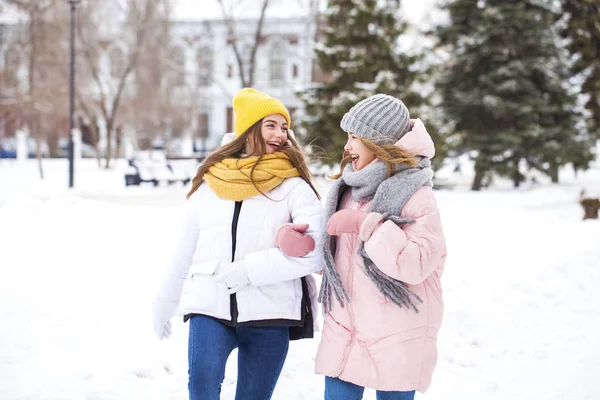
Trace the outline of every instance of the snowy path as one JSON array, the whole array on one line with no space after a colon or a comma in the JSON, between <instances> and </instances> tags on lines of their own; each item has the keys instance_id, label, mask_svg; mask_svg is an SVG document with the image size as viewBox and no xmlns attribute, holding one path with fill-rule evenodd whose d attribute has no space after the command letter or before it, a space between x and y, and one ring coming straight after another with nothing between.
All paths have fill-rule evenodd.
<instances>
[{"instance_id":1,"label":"snowy path","mask_svg":"<svg viewBox=\"0 0 600 400\"><path fill-rule=\"evenodd\" d=\"M181 189L116 190L102 195L94 194L93 185L71 194L11 186L11 178L0 170L0 371L0 400L81 400L138 399L183 400L187 398L186 325L177 320L174 335L169 341L156 341L151 327L150 300L158 277L168 260L174 232L181 214L178 198L185 192ZM574 202L578 188L567 186L520 192L491 192L485 193L437 192L448 238L449 256L443 281L446 304L445 320L439 339L440 359L430 391L418 399L443 400L485 399L520 400L598 400L596 360L600 359L600 222L580 222L580 210ZM323 378L312 374L312 366L318 340L293 343L273 399L321 399ZM231 399L235 384L235 363L229 363L222 399ZM14 188L14 196L2 192L6 188ZM365 398L374 399L372 391Z\"/></svg>"}]
</instances>

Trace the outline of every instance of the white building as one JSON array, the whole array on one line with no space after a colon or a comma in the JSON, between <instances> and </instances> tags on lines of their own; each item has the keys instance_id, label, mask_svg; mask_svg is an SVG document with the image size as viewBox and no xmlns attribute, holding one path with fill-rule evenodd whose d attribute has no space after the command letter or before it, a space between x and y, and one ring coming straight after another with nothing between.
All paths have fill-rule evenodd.
<instances>
[{"instance_id":1,"label":"white building","mask_svg":"<svg viewBox=\"0 0 600 400\"><path fill-rule=\"evenodd\" d=\"M180 75L176 79L178 97L196 102L198 109L198 119L191 124L196 137L208 137L207 148L216 148L224 133L233 131L233 113L231 104L233 95L242 88L239 65L229 39L227 27L223 20L209 20L205 21L187 21L173 22L172 31L175 48L174 63L182 66ZM302 103L295 94L313 81L313 42L315 35L315 25L313 20L307 16L298 18L269 18L265 20L256 54L253 87L281 100L289 110L293 118L302 112ZM251 49L254 43L257 21L253 19L235 20L238 40L237 45L242 55L244 67L249 69Z\"/></svg>"},{"instance_id":2,"label":"white building","mask_svg":"<svg viewBox=\"0 0 600 400\"><path fill-rule=\"evenodd\" d=\"M177 153L190 153L194 137L197 149L211 150L218 146L224 134L233 130L232 98L236 92L242 88L238 61L235 55L226 23L221 17L207 20L172 20L171 25L172 44L175 48L167 63L173 63L175 76L164 77L164 81L173 87L173 101L193 110L184 130L173 132L175 136L183 136L185 140L171 140L172 150ZM295 94L313 81L313 43L316 29L314 19L307 15L292 17L281 17L267 14L257 48L254 71L253 87L281 100L291 112L293 129L294 117L302 113L302 103ZM22 23L0 23L0 65L19 64L20 84L27 85L26 51L11 37L23 30L27 26ZM119 36L114 34L115 29L105 27L109 32L100 63L100 73L107 86L115 86L114 78L122 67L123 52ZM235 26L238 47L244 68L249 69L251 48L254 44L258 19L253 16L247 19L236 17ZM128 80L124 98L130 96L135 89L135 76ZM93 84L85 90L87 96L99 96L97 86ZM101 125L101 148L104 148L105 127ZM177 148L182 143L185 149ZM139 127L130 127L135 131Z\"/></svg>"}]
</instances>

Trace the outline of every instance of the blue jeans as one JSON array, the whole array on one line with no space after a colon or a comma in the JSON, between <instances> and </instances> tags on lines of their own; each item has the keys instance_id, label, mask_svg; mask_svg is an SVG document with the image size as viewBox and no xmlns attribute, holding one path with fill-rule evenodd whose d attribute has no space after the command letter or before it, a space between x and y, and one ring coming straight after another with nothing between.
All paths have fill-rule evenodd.
<instances>
[{"instance_id":1,"label":"blue jeans","mask_svg":"<svg viewBox=\"0 0 600 400\"><path fill-rule=\"evenodd\" d=\"M348 382L343 381L337 378L325 377L325 400L362 400L364 391L365 388ZM377 391L376 396L377 400L413 400L415 395L415 391L399 392L401 391Z\"/></svg>"},{"instance_id":2,"label":"blue jeans","mask_svg":"<svg viewBox=\"0 0 600 400\"><path fill-rule=\"evenodd\" d=\"M234 348L238 347L238 375L235 400L270 400L287 355L289 344L289 327L266 327L262 328L244 327L233 328L225 325L213 318L201 315L197 315L190 318L190 325L188 351L189 373L189 400L219 400L227 359Z\"/></svg>"}]
</instances>

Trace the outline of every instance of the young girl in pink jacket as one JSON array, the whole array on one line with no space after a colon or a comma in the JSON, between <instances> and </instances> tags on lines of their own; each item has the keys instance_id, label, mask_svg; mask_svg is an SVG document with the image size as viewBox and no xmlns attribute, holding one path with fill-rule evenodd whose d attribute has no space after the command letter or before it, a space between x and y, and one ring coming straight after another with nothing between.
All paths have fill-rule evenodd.
<instances>
[{"instance_id":1,"label":"young girl in pink jacket","mask_svg":"<svg viewBox=\"0 0 600 400\"><path fill-rule=\"evenodd\" d=\"M446 256L446 245L439 211L432 188L432 172L430 161L434 154L433 143L421 120L411 120L403 102L391 96L379 94L357 103L342 119L341 127L349 135L340 171L330 191L325 207L328 237L325 242L325 266L319 298L324 308L324 326L316 360L316 372L326 376L325 400L349 400L362 399L364 387L377 389L377 400L412 400L416 390L423 392L429 388L437 357L436 341L443 314L442 290L440 281Z\"/></svg>"}]
</instances>

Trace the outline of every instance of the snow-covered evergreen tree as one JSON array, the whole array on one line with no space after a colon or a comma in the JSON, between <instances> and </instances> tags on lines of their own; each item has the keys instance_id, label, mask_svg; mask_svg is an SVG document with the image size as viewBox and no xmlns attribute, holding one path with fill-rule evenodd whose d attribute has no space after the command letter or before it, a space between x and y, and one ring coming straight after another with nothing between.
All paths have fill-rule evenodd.
<instances>
[{"instance_id":1,"label":"snow-covered evergreen tree","mask_svg":"<svg viewBox=\"0 0 600 400\"><path fill-rule=\"evenodd\" d=\"M558 167L573 161L584 168L590 158L590 144L585 131L577 128L581 117L576 110L576 95L569 89L567 64L558 45L553 27L557 18L549 0L456 0L447 2L443 7L449 12L449 22L436 29L441 46L450 55L446 72L437 83L443 98L442 106L447 116L455 122L457 130L462 133L464 150L476 150L475 168L476 174L472 188L476 190L480 189L485 176L495 172L511 178L517 187L524 179L523 169L534 168L548 174L554 181L558 181Z\"/></svg>"},{"instance_id":2,"label":"snow-covered evergreen tree","mask_svg":"<svg viewBox=\"0 0 600 400\"><path fill-rule=\"evenodd\" d=\"M375 93L385 93L402 99L410 110L421 104L422 98L409 89L417 78L416 73L410 69L418 59L418 56L403 54L398 51L398 39L406 30L409 24L399 20L400 0L330 0L324 21L322 32L322 41L315 50L318 66L325 77L324 82L300 94L306 104L306 116L301 126L301 132L305 140L315 148L323 150L328 157L321 157L322 161L329 164L339 162L347 136L341 129L339 125L343 116L355 103Z\"/></svg>"},{"instance_id":3,"label":"snow-covered evergreen tree","mask_svg":"<svg viewBox=\"0 0 600 400\"><path fill-rule=\"evenodd\" d=\"M568 48L575 61L572 67L572 73L576 76L580 75L583 80L582 85L582 93L588 95L585 106L591 116L588 120L588 126L591 133L600 139L600 0L561 0L563 16L562 36L568 39Z\"/></svg>"}]
</instances>

